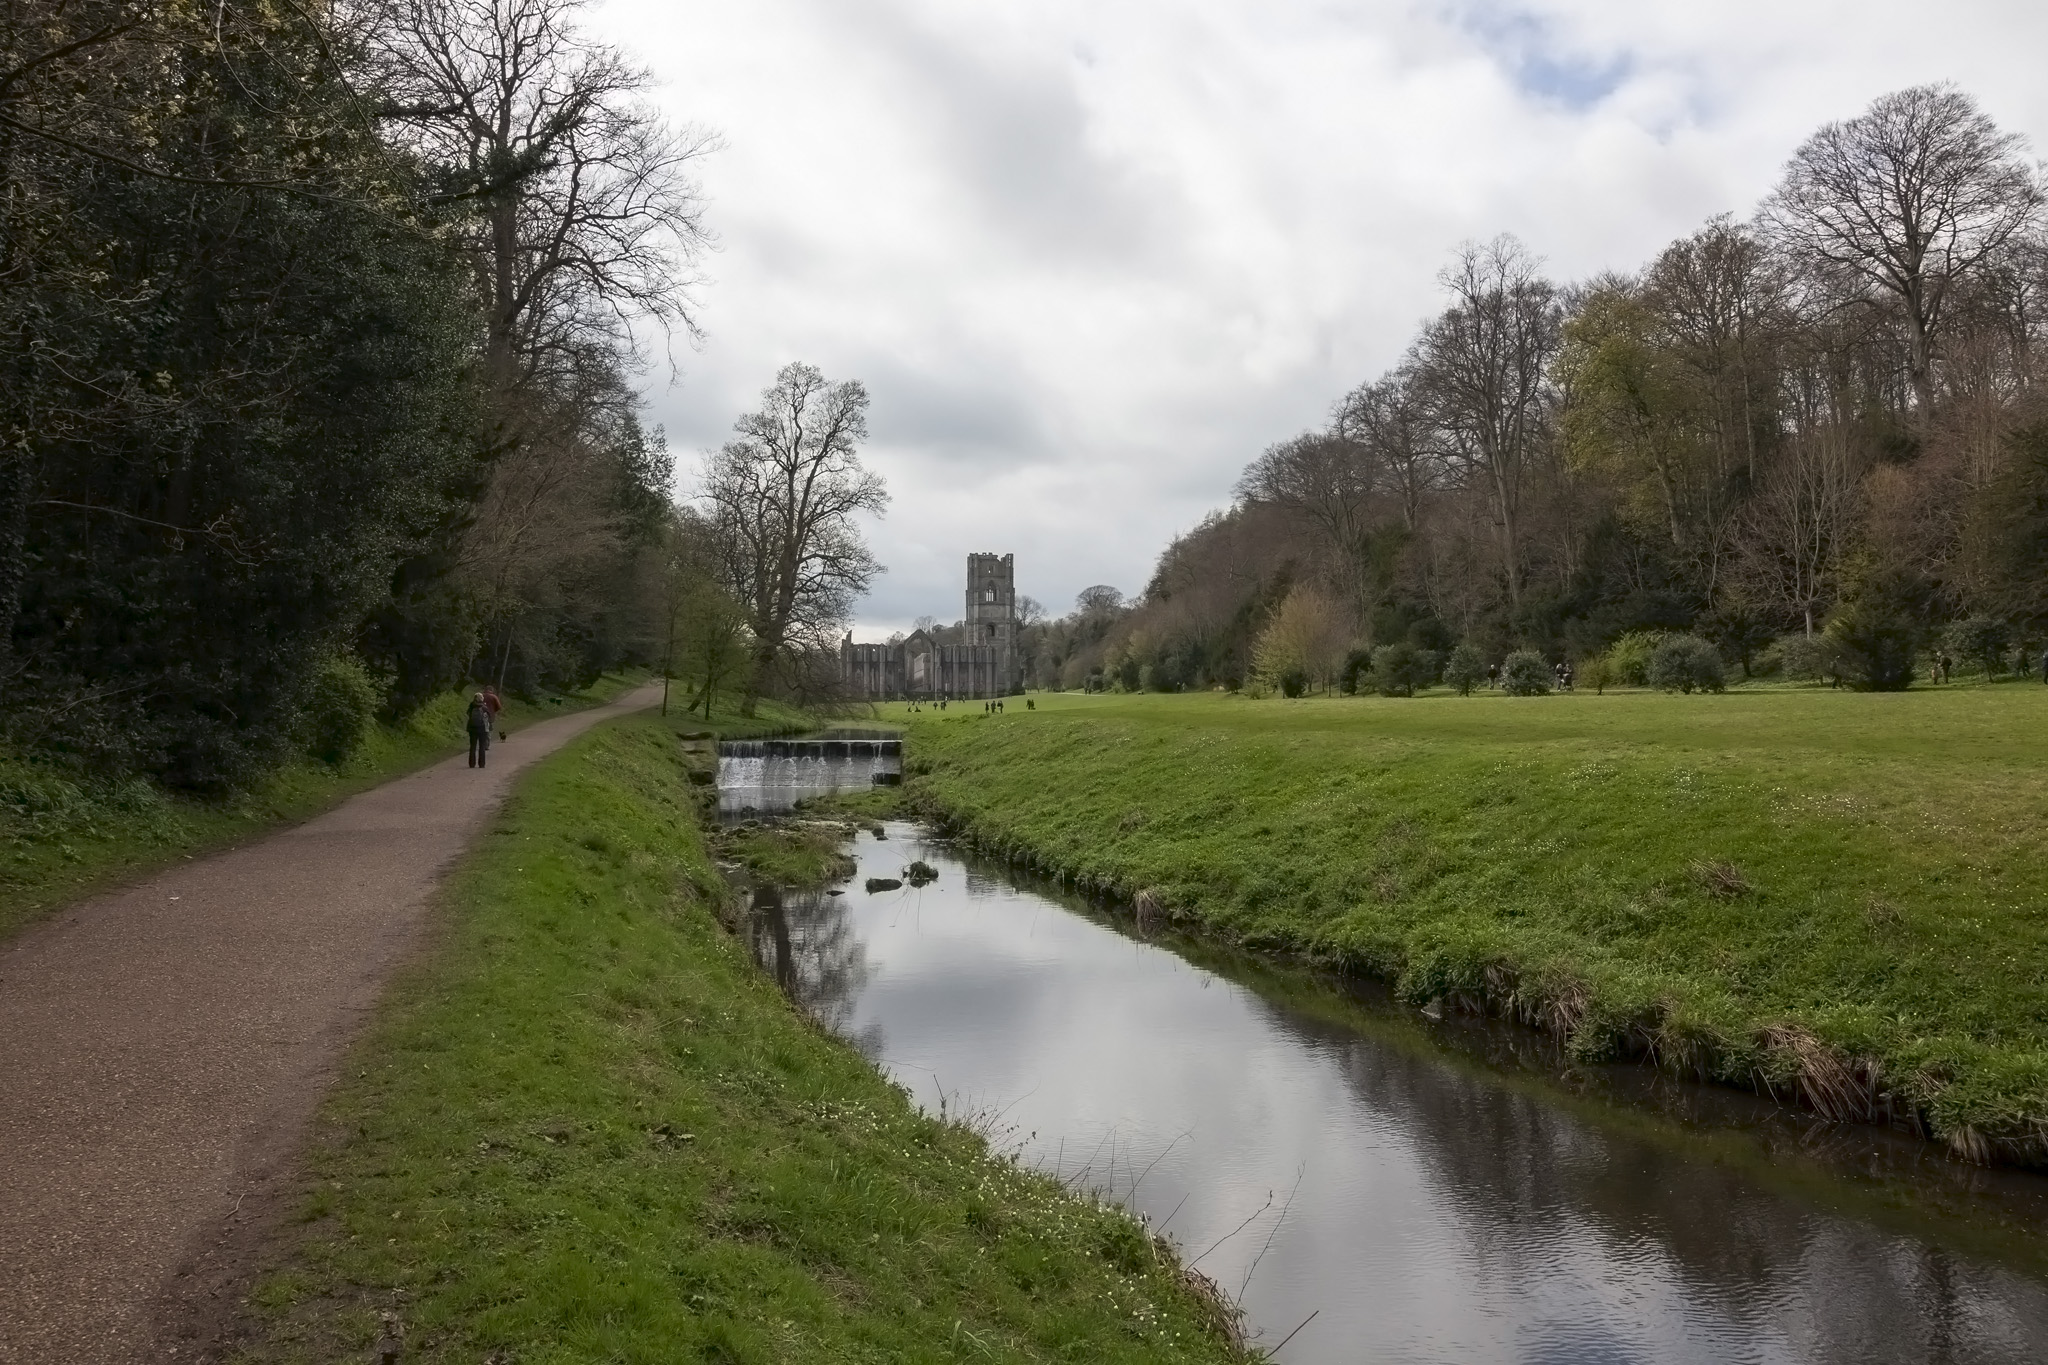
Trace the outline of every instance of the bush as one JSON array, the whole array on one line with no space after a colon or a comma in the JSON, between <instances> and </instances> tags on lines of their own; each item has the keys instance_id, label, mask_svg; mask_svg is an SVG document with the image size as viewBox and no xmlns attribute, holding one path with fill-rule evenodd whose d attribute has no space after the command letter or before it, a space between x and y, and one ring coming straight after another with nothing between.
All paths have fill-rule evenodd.
<instances>
[{"instance_id":1,"label":"bush","mask_svg":"<svg viewBox=\"0 0 2048 1365\"><path fill-rule=\"evenodd\" d=\"M1988 616L1978 615L1951 623L1942 634L1942 645L1960 660L1969 660L1982 667L1987 681L2000 669L2005 654L2011 643L2011 632L2005 623Z\"/></svg>"},{"instance_id":2,"label":"bush","mask_svg":"<svg viewBox=\"0 0 2048 1365\"><path fill-rule=\"evenodd\" d=\"M1840 651L1834 641L1824 635L1790 635L1782 638L1775 647L1779 666L1786 677L1800 681L1821 681L1840 667Z\"/></svg>"},{"instance_id":3,"label":"bush","mask_svg":"<svg viewBox=\"0 0 2048 1365\"><path fill-rule=\"evenodd\" d=\"M1554 678L1552 667L1540 652L1527 649L1510 652L1502 666L1502 688L1509 694L1515 696L1535 696L1547 694L1551 690Z\"/></svg>"},{"instance_id":4,"label":"bush","mask_svg":"<svg viewBox=\"0 0 2048 1365\"><path fill-rule=\"evenodd\" d=\"M1662 636L1662 632L1632 631L1620 636L1607 651L1608 685L1648 686L1648 670L1651 656Z\"/></svg>"},{"instance_id":5,"label":"bush","mask_svg":"<svg viewBox=\"0 0 2048 1365\"><path fill-rule=\"evenodd\" d=\"M1465 641L1451 650L1443 671L1444 680L1456 687L1461 695L1469 695L1472 688L1485 679L1486 667L1484 656L1476 645Z\"/></svg>"},{"instance_id":6,"label":"bush","mask_svg":"<svg viewBox=\"0 0 2048 1365\"><path fill-rule=\"evenodd\" d=\"M1428 686L1434 672L1436 660L1432 653L1404 641L1379 647L1373 651L1370 675L1372 685L1384 696L1412 696L1417 686Z\"/></svg>"},{"instance_id":7,"label":"bush","mask_svg":"<svg viewBox=\"0 0 2048 1365\"><path fill-rule=\"evenodd\" d=\"M1597 694L1613 681L1608 654L1600 653L1581 660L1575 669L1575 686L1583 688L1589 686L1594 688Z\"/></svg>"},{"instance_id":8,"label":"bush","mask_svg":"<svg viewBox=\"0 0 2048 1365\"><path fill-rule=\"evenodd\" d=\"M1353 648L1347 655L1340 677L1340 691L1345 695L1356 695L1371 666L1372 651L1364 648Z\"/></svg>"},{"instance_id":9,"label":"bush","mask_svg":"<svg viewBox=\"0 0 2048 1365\"><path fill-rule=\"evenodd\" d=\"M1875 574L1858 585L1853 595L1834 614L1826 632L1841 650L1842 662L1852 684L1860 690L1902 691L1912 683L1933 589L1923 576L1908 570L1891 570Z\"/></svg>"},{"instance_id":10,"label":"bush","mask_svg":"<svg viewBox=\"0 0 2048 1365\"><path fill-rule=\"evenodd\" d=\"M333 655L322 661L309 685L301 716L306 753L333 766L340 766L358 749L383 701L383 690L360 661L350 655Z\"/></svg>"},{"instance_id":11,"label":"bush","mask_svg":"<svg viewBox=\"0 0 2048 1365\"><path fill-rule=\"evenodd\" d=\"M1696 690L1719 693L1725 689L1725 666L1719 651L1709 642L1696 636L1680 634L1667 636L1660 640L1652 653L1646 672L1649 685L1665 690L1689 694Z\"/></svg>"},{"instance_id":12,"label":"bush","mask_svg":"<svg viewBox=\"0 0 2048 1365\"><path fill-rule=\"evenodd\" d=\"M1301 697L1308 689L1308 676L1300 669L1290 669L1280 674L1279 685L1284 696L1291 699Z\"/></svg>"}]
</instances>

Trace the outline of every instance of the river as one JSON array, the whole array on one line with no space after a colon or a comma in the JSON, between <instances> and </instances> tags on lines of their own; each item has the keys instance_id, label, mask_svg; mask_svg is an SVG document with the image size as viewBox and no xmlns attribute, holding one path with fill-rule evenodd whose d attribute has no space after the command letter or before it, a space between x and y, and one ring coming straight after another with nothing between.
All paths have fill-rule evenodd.
<instances>
[{"instance_id":1,"label":"river","mask_svg":"<svg viewBox=\"0 0 2048 1365\"><path fill-rule=\"evenodd\" d=\"M2048 1360L2048 1178L1964 1167L1905 1135L1816 1122L1743 1094L1671 1081L1639 1067L1568 1068L1545 1038L1507 1025L1428 1018L1370 988L1182 942L1151 941L1051 887L1025 885L897 822L855 841L859 872L835 894L756 893L754 951L797 1000L908 1088L922 1106L971 1119L1024 1162L1123 1199L1241 1302L1267 1347L1299 1328L1278 1359L1290 1362L2015 1362ZM895 877L914 858L938 869L933 885L866 893L865 877ZM734 808L775 809L782 794L746 792L733 771Z\"/></svg>"}]
</instances>

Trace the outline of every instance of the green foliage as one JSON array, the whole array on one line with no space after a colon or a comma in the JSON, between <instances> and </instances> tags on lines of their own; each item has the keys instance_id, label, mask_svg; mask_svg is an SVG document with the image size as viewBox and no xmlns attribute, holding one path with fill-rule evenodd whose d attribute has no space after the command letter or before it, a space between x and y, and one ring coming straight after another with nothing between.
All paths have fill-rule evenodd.
<instances>
[{"instance_id":1,"label":"green foliage","mask_svg":"<svg viewBox=\"0 0 2048 1365\"><path fill-rule=\"evenodd\" d=\"M1432 651L1420 649L1404 640L1393 644L1381 646L1372 651L1370 677L1374 689L1384 696L1413 696L1418 687L1427 687L1434 681L1438 670L1438 656Z\"/></svg>"},{"instance_id":2,"label":"green foliage","mask_svg":"<svg viewBox=\"0 0 2048 1365\"><path fill-rule=\"evenodd\" d=\"M248 1365L360 1357L359 1325L399 1299L410 1360L465 1365L484 1360L785 1362L950 1360L949 1342L1002 1343L1004 1359L1221 1362L1242 1358L1213 1330L1217 1317L1129 1215L1068 1191L1055 1179L995 1156L970 1130L926 1116L853 1048L827 1035L790 1003L714 915L727 891L704 846L673 730L650 718L600 728L533 772L444 894L446 942L351 1055L320 1127L333 1137L309 1154L316 1199L268 1269L236 1358Z\"/></svg>"},{"instance_id":3,"label":"green foliage","mask_svg":"<svg viewBox=\"0 0 2048 1365\"><path fill-rule=\"evenodd\" d=\"M1284 696L1291 699L1302 697L1309 688L1309 680L1307 674L1299 669L1287 669L1278 676L1278 684Z\"/></svg>"},{"instance_id":4,"label":"green foliage","mask_svg":"<svg viewBox=\"0 0 2048 1365\"><path fill-rule=\"evenodd\" d=\"M1522 649L1511 652L1504 661L1501 672L1502 690L1512 696L1525 697L1544 695L1551 691L1554 679L1551 666L1541 654L1533 650Z\"/></svg>"},{"instance_id":5,"label":"green foliage","mask_svg":"<svg viewBox=\"0 0 2048 1365\"><path fill-rule=\"evenodd\" d=\"M1575 685L1582 689L1591 689L1597 694L1604 693L1604 688L1613 682L1613 672L1608 653L1602 652L1588 656L1575 666Z\"/></svg>"},{"instance_id":6,"label":"green foliage","mask_svg":"<svg viewBox=\"0 0 2048 1365\"><path fill-rule=\"evenodd\" d=\"M1632 631L1624 634L1611 645L1606 653L1609 685L1649 686L1649 669L1651 658L1663 632Z\"/></svg>"},{"instance_id":7,"label":"green foliage","mask_svg":"<svg viewBox=\"0 0 2048 1365\"><path fill-rule=\"evenodd\" d=\"M1443 672L1444 680L1457 689L1460 695L1470 695L1473 688L1486 677L1486 665L1484 655L1476 645L1468 641L1457 644L1449 653Z\"/></svg>"},{"instance_id":8,"label":"green foliage","mask_svg":"<svg viewBox=\"0 0 2048 1365\"><path fill-rule=\"evenodd\" d=\"M1710 706L1659 693L1578 694L1532 708L1489 697L1256 705L1225 697L1050 699L1027 727L989 727L918 717L907 743L930 768L908 794L957 818L963 833L1097 888L1149 888L1218 936L1399 982L1411 999L1453 990L1567 1026L1574 1055L1655 1055L1740 1085L1798 1073L1799 1059L1757 1041L1789 1022L1850 1061L1863 1060L1944 1135L1974 1130L2038 1161L2048 1134L2048 923L2032 908L2048 900L2039 811L2048 805L2048 689L2036 686L1880 695L1801 689L1736 689ZM1135 806L1148 813L1144 840L1118 836L1117 818Z\"/></svg>"},{"instance_id":9,"label":"green foliage","mask_svg":"<svg viewBox=\"0 0 2048 1365\"><path fill-rule=\"evenodd\" d=\"M1812 635L1795 634L1783 637L1777 642L1776 647L1781 669L1785 677L1798 681L1815 682L1824 680L1841 667L1841 651L1836 641L1826 634Z\"/></svg>"},{"instance_id":10,"label":"green foliage","mask_svg":"<svg viewBox=\"0 0 2048 1365\"><path fill-rule=\"evenodd\" d=\"M1661 638L1652 652L1646 674L1647 684L1660 690L1689 694L1695 690L1718 693L1725 689L1725 666L1719 651L1708 641L1692 635L1674 634Z\"/></svg>"},{"instance_id":11,"label":"green foliage","mask_svg":"<svg viewBox=\"0 0 2048 1365\"><path fill-rule=\"evenodd\" d=\"M307 755L332 766L340 766L358 751L383 702L383 690L360 661L351 655L329 655L318 667L309 686L301 717Z\"/></svg>"},{"instance_id":12,"label":"green foliage","mask_svg":"<svg viewBox=\"0 0 2048 1365\"><path fill-rule=\"evenodd\" d=\"M2006 651L2012 646L2012 632L2004 622L1986 615L1977 615L1951 623L1944 631L1941 638L1945 648L1959 659L1972 661L1981 666L1987 681L2001 668Z\"/></svg>"},{"instance_id":13,"label":"green foliage","mask_svg":"<svg viewBox=\"0 0 2048 1365\"><path fill-rule=\"evenodd\" d=\"M1839 650L1849 682L1861 691L1901 691L1910 686L1925 636L1932 589L1924 578L1908 569L1877 572L1859 583L1853 595L1838 608L1828 623L1827 633Z\"/></svg>"},{"instance_id":14,"label":"green foliage","mask_svg":"<svg viewBox=\"0 0 2048 1365\"><path fill-rule=\"evenodd\" d=\"M7 288L0 290L1 539L11 546L0 587L11 659L8 733L15 745L74 756L107 773L143 772L179 788L220 794L290 756L297 709L331 640L353 629L386 591L394 568L441 512L446 477L471 449L473 333L465 265L412 215L416 187L367 122L322 33L280 8L112 7L88 2L47 11L52 27L33 26L36 43L82 38L90 75L59 62L20 69L8 109L150 165L162 175L126 174L46 140L0 133L12 191L0 208ZM255 190L223 182L289 182L297 193Z\"/></svg>"}]
</instances>

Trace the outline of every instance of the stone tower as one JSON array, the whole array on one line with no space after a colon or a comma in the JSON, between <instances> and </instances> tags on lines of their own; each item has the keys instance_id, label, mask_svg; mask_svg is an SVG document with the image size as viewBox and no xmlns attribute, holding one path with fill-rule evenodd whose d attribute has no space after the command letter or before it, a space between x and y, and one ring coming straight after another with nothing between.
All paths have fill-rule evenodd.
<instances>
[{"instance_id":1,"label":"stone tower","mask_svg":"<svg viewBox=\"0 0 2048 1365\"><path fill-rule=\"evenodd\" d=\"M1014 555L970 554L969 558L966 594L967 645L994 649L994 695L1005 695L1020 686L1017 651L1019 623L1014 583Z\"/></svg>"}]
</instances>

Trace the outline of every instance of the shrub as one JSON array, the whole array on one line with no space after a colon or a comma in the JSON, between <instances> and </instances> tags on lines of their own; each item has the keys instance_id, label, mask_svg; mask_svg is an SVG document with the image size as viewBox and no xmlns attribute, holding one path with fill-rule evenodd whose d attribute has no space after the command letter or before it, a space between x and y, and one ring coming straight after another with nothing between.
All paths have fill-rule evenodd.
<instances>
[{"instance_id":1,"label":"shrub","mask_svg":"<svg viewBox=\"0 0 2048 1365\"><path fill-rule=\"evenodd\" d=\"M1443 671L1443 679L1456 687L1461 695L1469 695L1471 689L1486 677L1486 666L1484 657L1476 645L1464 641L1451 650Z\"/></svg>"},{"instance_id":2,"label":"shrub","mask_svg":"<svg viewBox=\"0 0 2048 1365\"><path fill-rule=\"evenodd\" d=\"M1300 698L1308 689L1308 678L1306 673L1299 669L1289 669L1281 674L1278 681L1283 695L1289 698Z\"/></svg>"},{"instance_id":3,"label":"shrub","mask_svg":"<svg viewBox=\"0 0 2048 1365\"><path fill-rule=\"evenodd\" d=\"M1681 634L1667 636L1660 640L1652 653L1646 672L1647 683L1662 690L1689 694L1696 690L1719 693L1725 689L1725 666L1719 651L1707 641L1696 636Z\"/></svg>"},{"instance_id":4,"label":"shrub","mask_svg":"<svg viewBox=\"0 0 2048 1365\"><path fill-rule=\"evenodd\" d=\"M1340 677L1340 691L1346 695L1355 695L1359 689L1362 680L1371 668L1372 653L1369 649L1354 648L1347 654Z\"/></svg>"},{"instance_id":5,"label":"shrub","mask_svg":"<svg viewBox=\"0 0 2048 1365\"><path fill-rule=\"evenodd\" d=\"M1575 686L1580 687L1594 687L1596 694L1604 692L1604 688L1612 681L1610 660L1605 652L1582 659L1575 667Z\"/></svg>"},{"instance_id":6,"label":"shrub","mask_svg":"<svg viewBox=\"0 0 2048 1365\"><path fill-rule=\"evenodd\" d=\"M1826 631L1841 649L1843 663L1853 685L1860 690L1885 691L1905 690L1912 682L1932 596L1932 586L1925 577L1909 569L1880 570L1858 583L1852 595L1836 611Z\"/></svg>"},{"instance_id":7,"label":"shrub","mask_svg":"<svg viewBox=\"0 0 2048 1365\"><path fill-rule=\"evenodd\" d=\"M1607 682L1611 685L1648 686L1648 670L1651 656L1661 636L1659 632L1631 631L1618 638L1607 651Z\"/></svg>"},{"instance_id":8,"label":"shrub","mask_svg":"<svg viewBox=\"0 0 2048 1365\"><path fill-rule=\"evenodd\" d=\"M360 661L349 655L332 655L321 663L309 684L301 715L306 753L333 766L340 766L357 750L383 701L383 690Z\"/></svg>"},{"instance_id":9,"label":"shrub","mask_svg":"<svg viewBox=\"0 0 2048 1365\"><path fill-rule=\"evenodd\" d=\"M1551 666L1541 653L1526 648L1509 653L1502 667L1502 689L1514 696L1535 696L1547 694L1552 689L1553 673Z\"/></svg>"},{"instance_id":10,"label":"shrub","mask_svg":"<svg viewBox=\"0 0 2048 1365\"><path fill-rule=\"evenodd\" d=\"M1945 648L1959 659L1968 659L1982 667L1987 680L2001 667L2005 653L2011 644L2011 633L2006 624L1992 617L1977 615L1951 623L1943 633L1942 642Z\"/></svg>"},{"instance_id":11,"label":"shrub","mask_svg":"<svg viewBox=\"0 0 2048 1365\"><path fill-rule=\"evenodd\" d=\"M1378 647L1373 651L1370 675L1373 686L1384 696L1412 696L1416 686L1428 686L1435 662L1429 651L1419 650L1413 645L1404 641Z\"/></svg>"},{"instance_id":12,"label":"shrub","mask_svg":"<svg viewBox=\"0 0 2048 1365\"><path fill-rule=\"evenodd\" d=\"M1840 651L1834 641L1825 635L1791 635L1781 639L1775 647L1781 669L1786 677L1801 681L1819 681L1827 677L1832 669L1839 667Z\"/></svg>"}]
</instances>

